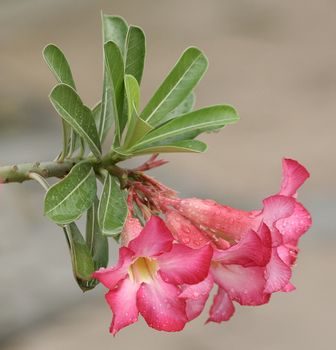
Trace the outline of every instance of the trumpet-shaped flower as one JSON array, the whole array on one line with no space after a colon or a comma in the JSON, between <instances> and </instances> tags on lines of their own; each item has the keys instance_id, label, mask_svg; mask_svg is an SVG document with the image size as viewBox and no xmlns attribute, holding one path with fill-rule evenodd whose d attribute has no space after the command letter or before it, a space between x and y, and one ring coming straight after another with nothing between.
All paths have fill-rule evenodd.
<instances>
[{"instance_id":1,"label":"trumpet-shaped flower","mask_svg":"<svg viewBox=\"0 0 336 350\"><path fill-rule=\"evenodd\" d=\"M258 305L268 302L271 293L278 291L290 291L294 289L290 281L292 273L291 268L295 261L298 251L297 245L299 239L308 229L311 225L311 218L307 210L296 199L296 193L298 189L309 176L307 170L295 160L283 159L283 176L279 193L263 200L263 210L243 211L211 201L194 198L186 199L176 199L165 201L163 206L166 212L167 225L176 239L193 248L205 245L210 242L214 248L213 260L211 266L211 277L219 287L210 311L209 321L219 322L230 318L234 311L232 300L244 305ZM181 296L186 298L189 309L196 309L199 313L207 298L203 295L201 299L191 298L187 288ZM206 291L205 283L199 283L200 291ZM188 315L193 318L196 313ZM163 200L158 196L158 201Z\"/></svg>"},{"instance_id":2,"label":"trumpet-shaped flower","mask_svg":"<svg viewBox=\"0 0 336 350\"><path fill-rule=\"evenodd\" d=\"M115 267L97 270L93 276L110 290L105 297L113 312L113 318L110 331L114 334L124 327L137 321L139 313L143 316L148 325L158 330L171 331L178 331L184 328L185 324L188 320L187 311L187 300L178 297L182 291L181 286L197 284L201 282L207 277L213 252L210 245L206 245L199 249L193 249L184 245L173 243L174 238L161 218L152 216L138 236L130 241L127 247L121 247L119 253L119 260Z\"/></svg>"}]
</instances>

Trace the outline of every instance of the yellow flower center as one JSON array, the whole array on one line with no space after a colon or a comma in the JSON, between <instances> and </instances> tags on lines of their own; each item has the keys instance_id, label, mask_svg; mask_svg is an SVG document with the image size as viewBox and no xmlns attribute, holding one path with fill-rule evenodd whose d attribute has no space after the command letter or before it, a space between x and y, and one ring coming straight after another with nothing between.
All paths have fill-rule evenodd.
<instances>
[{"instance_id":1,"label":"yellow flower center","mask_svg":"<svg viewBox=\"0 0 336 350\"><path fill-rule=\"evenodd\" d=\"M154 278L156 273L158 269L158 265L156 261L150 258L143 257L139 257L135 261L129 268L128 272L131 279L133 281L140 283L144 282L149 283Z\"/></svg>"}]
</instances>

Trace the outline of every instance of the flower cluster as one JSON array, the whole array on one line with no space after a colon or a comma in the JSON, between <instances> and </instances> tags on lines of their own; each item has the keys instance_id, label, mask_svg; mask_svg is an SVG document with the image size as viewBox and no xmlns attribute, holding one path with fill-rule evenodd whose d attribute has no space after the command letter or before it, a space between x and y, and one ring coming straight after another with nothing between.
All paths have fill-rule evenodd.
<instances>
[{"instance_id":1,"label":"flower cluster","mask_svg":"<svg viewBox=\"0 0 336 350\"><path fill-rule=\"evenodd\" d=\"M228 320L234 313L234 302L244 305L259 305L267 303L274 292L289 292L295 288L291 283L292 267L297 259L299 238L311 227L311 218L308 212L296 198L297 190L309 176L307 170L295 160L283 159L283 177L279 193L264 199L262 210L244 211L219 204L214 201L194 198L180 199L175 192L153 179L141 173L129 189L129 216L124 227L121 237L122 246L119 251L119 260L115 267L97 270L93 276L109 289L106 299L113 312L113 318L110 330L114 334L124 327L137 321L139 312L149 325L157 330L176 331L183 329L186 323L201 314L214 286L218 287L211 306L208 322L220 322ZM142 227L134 206L147 223Z\"/></svg>"}]
</instances>

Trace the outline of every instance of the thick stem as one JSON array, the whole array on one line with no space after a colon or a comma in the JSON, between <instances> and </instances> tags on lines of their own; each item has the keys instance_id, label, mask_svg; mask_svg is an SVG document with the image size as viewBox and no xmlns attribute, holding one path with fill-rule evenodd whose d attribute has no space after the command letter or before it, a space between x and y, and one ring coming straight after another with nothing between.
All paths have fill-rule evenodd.
<instances>
[{"instance_id":1,"label":"thick stem","mask_svg":"<svg viewBox=\"0 0 336 350\"><path fill-rule=\"evenodd\" d=\"M53 161L38 163L40 162L30 163L26 163L14 165L0 167L0 183L20 183L28 180L32 180L30 174L35 173L45 178L55 177L58 178L62 178L69 173L73 166L77 164L80 161L85 160L91 163L96 172L101 168L108 168L110 173L119 177L124 170L116 166L115 167L116 160L106 157L100 160L90 157L85 159L77 158L67 159L63 161Z\"/></svg>"},{"instance_id":2,"label":"thick stem","mask_svg":"<svg viewBox=\"0 0 336 350\"><path fill-rule=\"evenodd\" d=\"M78 161L78 160L73 159L61 162L57 161L44 162L26 163L16 165L6 166L0 167L0 181L3 183L23 182L31 179L30 174L32 172L36 173L45 178L52 177L56 177L61 178L65 176Z\"/></svg>"}]
</instances>

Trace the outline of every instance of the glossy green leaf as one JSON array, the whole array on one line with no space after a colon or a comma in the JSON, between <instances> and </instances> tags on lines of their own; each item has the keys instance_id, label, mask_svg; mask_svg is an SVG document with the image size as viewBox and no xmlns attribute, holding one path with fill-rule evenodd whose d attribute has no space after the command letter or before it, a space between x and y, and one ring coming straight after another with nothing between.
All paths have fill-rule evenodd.
<instances>
[{"instance_id":1,"label":"glossy green leaf","mask_svg":"<svg viewBox=\"0 0 336 350\"><path fill-rule=\"evenodd\" d=\"M77 133L85 139L94 155L98 158L101 156L101 147L99 138L95 123L90 109L84 105L75 90L73 90L70 86L63 84L59 84L51 91L50 98L51 102L56 110L63 119L70 124Z\"/></svg>"},{"instance_id":2,"label":"glossy green leaf","mask_svg":"<svg viewBox=\"0 0 336 350\"><path fill-rule=\"evenodd\" d=\"M103 140L114 121L116 132L115 138L118 144L120 141L122 131L126 123L126 120L122 120L124 100L124 85L123 81L124 75L124 62L120 51L117 45L114 42L110 41L104 45L105 67L105 73L104 94L102 100L102 108L101 121L99 131L100 139Z\"/></svg>"},{"instance_id":3,"label":"glossy green leaf","mask_svg":"<svg viewBox=\"0 0 336 350\"><path fill-rule=\"evenodd\" d=\"M192 139L201 133L207 131L211 131L222 128L224 125L236 122L239 118L235 110L230 106L218 105L201 109L181 116L171 120L170 121L147 134L144 138L133 147L131 151L135 152L143 149L156 146L169 145L178 141Z\"/></svg>"},{"instance_id":4,"label":"glossy green leaf","mask_svg":"<svg viewBox=\"0 0 336 350\"><path fill-rule=\"evenodd\" d=\"M181 105L179 105L166 116L166 121L173 119L178 116L191 112L194 106L195 102L195 95L196 94L192 93L191 94L187 96L188 97L179 104Z\"/></svg>"},{"instance_id":5,"label":"glossy green leaf","mask_svg":"<svg viewBox=\"0 0 336 350\"><path fill-rule=\"evenodd\" d=\"M66 84L70 86L76 90L75 84L70 67L62 51L55 45L50 44L44 48L43 53L44 58L50 69L53 73L58 82ZM70 156L80 145L80 141L78 136L68 123L62 119L63 127L64 131L63 132L63 149L65 149L64 154Z\"/></svg>"},{"instance_id":6,"label":"glossy green leaf","mask_svg":"<svg viewBox=\"0 0 336 350\"><path fill-rule=\"evenodd\" d=\"M93 118L95 122L97 129L99 128L100 119L102 107L102 102L100 101L92 108L92 112Z\"/></svg>"},{"instance_id":7,"label":"glossy green leaf","mask_svg":"<svg viewBox=\"0 0 336 350\"><path fill-rule=\"evenodd\" d=\"M123 148L125 150L130 147L150 131L153 129L148 123L139 118L138 114L140 99L140 89L137 80L131 75L125 75L125 89L127 100L127 112L128 118L127 127L127 131Z\"/></svg>"},{"instance_id":8,"label":"glossy green leaf","mask_svg":"<svg viewBox=\"0 0 336 350\"><path fill-rule=\"evenodd\" d=\"M97 197L96 197L92 206L87 212L86 233L86 242L93 260L94 264L94 269L97 270L101 267L106 267L108 263L108 254L109 254L107 237L103 235L99 227L98 222L98 208L99 202ZM87 281L85 285L87 289L94 288L99 282L95 279L91 279L93 280Z\"/></svg>"},{"instance_id":9,"label":"glossy green leaf","mask_svg":"<svg viewBox=\"0 0 336 350\"><path fill-rule=\"evenodd\" d=\"M43 53L44 58L50 69L52 71L59 83L63 83L68 85L75 89L76 89L74 81L70 67L62 51L56 46L51 43L44 48Z\"/></svg>"},{"instance_id":10,"label":"glossy green leaf","mask_svg":"<svg viewBox=\"0 0 336 350\"><path fill-rule=\"evenodd\" d=\"M128 29L128 26L126 22L122 17L116 16L112 16L103 14L102 16L103 36L103 40L104 44L109 41L113 41L119 48L122 55L124 54L125 43Z\"/></svg>"},{"instance_id":11,"label":"glossy green leaf","mask_svg":"<svg viewBox=\"0 0 336 350\"><path fill-rule=\"evenodd\" d=\"M139 150L134 152L133 155L138 155L158 153L178 153L183 152L200 153L206 151L207 147L208 146L204 143L198 140L184 140L182 141L178 141L174 143L166 145L149 147L144 149Z\"/></svg>"},{"instance_id":12,"label":"glossy green leaf","mask_svg":"<svg viewBox=\"0 0 336 350\"><path fill-rule=\"evenodd\" d=\"M87 283L91 278L92 273L95 271L94 267L94 263L87 245L83 237L75 223L71 223L63 228L69 247L71 258L74 277L75 277L80 288L84 291L91 289L86 287Z\"/></svg>"},{"instance_id":13,"label":"glossy green leaf","mask_svg":"<svg viewBox=\"0 0 336 350\"><path fill-rule=\"evenodd\" d=\"M74 81L70 67L62 51L56 46L51 43L44 48L43 52L43 56L47 64L52 72L59 83L63 83L68 85L75 89L76 89ZM63 134L63 152L64 156L72 153L76 146L77 140L78 138L74 131L68 123L62 118Z\"/></svg>"},{"instance_id":14,"label":"glossy green leaf","mask_svg":"<svg viewBox=\"0 0 336 350\"><path fill-rule=\"evenodd\" d=\"M207 59L203 53L197 48L191 47L184 52L175 66L166 78L144 109L140 116L144 120L145 120L151 125L155 127L161 124L167 120L167 115L184 101L195 87L207 69L208 63Z\"/></svg>"},{"instance_id":15,"label":"glossy green leaf","mask_svg":"<svg viewBox=\"0 0 336 350\"><path fill-rule=\"evenodd\" d=\"M108 235L112 235L114 236L120 233L123 227L126 220L128 211L127 204L125 197L124 191L120 189L120 186L115 177L114 177L109 174L107 174L104 184L98 210L98 220L100 228L103 234Z\"/></svg>"},{"instance_id":16,"label":"glossy green leaf","mask_svg":"<svg viewBox=\"0 0 336 350\"><path fill-rule=\"evenodd\" d=\"M134 76L140 86L143 73L145 57L145 49L146 51L145 42L145 36L141 28L134 26L130 26L127 35L126 40L125 63L125 74L128 74Z\"/></svg>"},{"instance_id":17,"label":"glossy green leaf","mask_svg":"<svg viewBox=\"0 0 336 350\"><path fill-rule=\"evenodd\" d=\"M108 42L114 42L119 49L119 53L115 53L116 57L111 57L112 61L109 69L107 69L106 58L106 51L104 46L104 79L102 101L102 105L99 126L99 133L100 141L103 142L112 125L115 120L119 120L115 94L115 89L113 85L113 80L111 77L111 73L112 67L117 68L122 74L124 67L122 55L124 51L126 37L128 29L128 25L121 17L105 15L102 15L103 39L103 43L104 45ZM120 132L119 123L116 123L116 130L117 134L116 141L120 141ZM113 62L115 58L117 62Z\"/></svg>"},{"instance_id":18,"label":"glossy green leaf","mask_svg":"<svg viewBox=\"0 0 336 350\"><path fill-rule=\"evenodd\" d=\"M51 187L46 194L44 205L44 213L49 219L58 224L68 224L78 219L85 211L91 207L96 194L96 180L94 172L90 164L82 162L74 166L66 177Z\"/></svg>"}]
</instances>

